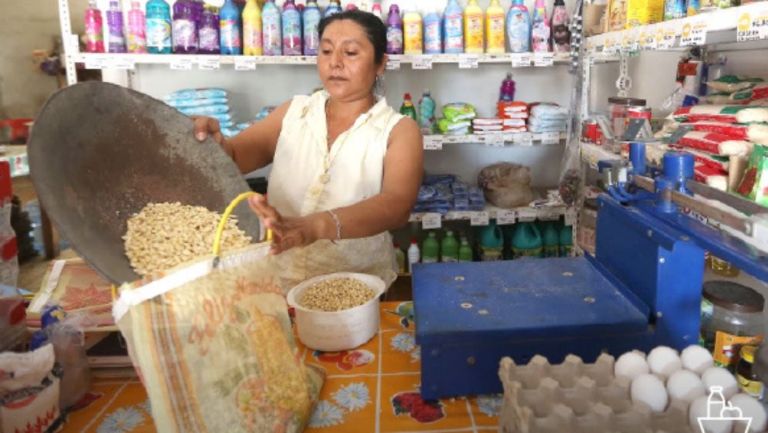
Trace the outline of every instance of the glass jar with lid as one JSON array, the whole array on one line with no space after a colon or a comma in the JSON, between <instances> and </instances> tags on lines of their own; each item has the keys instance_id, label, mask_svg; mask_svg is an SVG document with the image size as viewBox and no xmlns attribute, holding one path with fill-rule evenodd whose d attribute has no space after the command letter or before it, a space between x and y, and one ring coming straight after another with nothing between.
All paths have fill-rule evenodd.
<instances>
[{"instance_id":1,"label":"glass jar with lid","mask_svg":"<svg viewBox=\"0 0 768 433\"><path fill-rule=\"evenodd\" d=\"M740 284L728 281L711 281L704 284L703 293L701 319L701 337L703 345L712 352L716 364L731 369L735 369L740 347L744 345L758 345L762 342L764 335L764 320L763 315L764 297L753 289Z\"/></svg>"}]
</instances>

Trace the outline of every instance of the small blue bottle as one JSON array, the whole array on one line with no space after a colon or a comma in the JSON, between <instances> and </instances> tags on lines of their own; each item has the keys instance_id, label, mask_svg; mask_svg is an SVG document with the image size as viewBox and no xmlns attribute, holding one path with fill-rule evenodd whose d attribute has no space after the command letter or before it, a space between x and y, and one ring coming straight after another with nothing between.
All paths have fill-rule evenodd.
<instances>
[{"instance_id":1,"label":"small blue bottle","mask_svg":"<svg viewBox=\"0 0 768 433\"><path fill-rule=\"evenodd\" d=\"M155 54L170 54L172 50L171 31L171 16L170 7L165 0L149 0L146 4L146 26L147 52Z\"/></svg>"},{"instance_id":2,"label":"small blue bottle","mask_svg":"<svg viewBox=\"0 0 768 433\"><path fill-rule=\"evenodd\" d=\"M221 54L226 55L238 55L242 54L241 28L241 15L240 10L233 0L226 0L225 5L221 8L219 16L220 20L220 42Z\"/></svg>"}]
</instances>

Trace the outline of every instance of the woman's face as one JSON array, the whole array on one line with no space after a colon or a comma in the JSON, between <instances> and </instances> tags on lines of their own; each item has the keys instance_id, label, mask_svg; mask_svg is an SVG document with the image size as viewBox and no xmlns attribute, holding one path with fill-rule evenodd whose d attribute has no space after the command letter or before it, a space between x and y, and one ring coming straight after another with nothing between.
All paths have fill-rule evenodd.
<instances>
[{"instance_id":1,"label":"woman's face","mask_svg":"<svg viewBox=\"0 0 768 433\"><path fill-rule=\"evenodd\" d=\"M368 39L363 28L353 21L347 19L335 21L326 27L323 34L318 55L317 65L319 74L324 87L331 97L340 100L352 100L368 96L371 92L377 75L383 73L384 63L376 65L374 47Z\"/></svg>"}]
</instances>

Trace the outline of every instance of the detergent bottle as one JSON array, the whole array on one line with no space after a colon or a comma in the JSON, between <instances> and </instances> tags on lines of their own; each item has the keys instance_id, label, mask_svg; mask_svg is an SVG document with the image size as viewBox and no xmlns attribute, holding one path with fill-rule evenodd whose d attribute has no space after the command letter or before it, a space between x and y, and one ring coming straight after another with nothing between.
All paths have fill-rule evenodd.
<instances>
[{"instance_id":1,"label":"detergent bottle","mask_svg":"<svg viewBox=\"0 0 768 433\"><path fill-rule=\"evenodd\" d=\"M483 53L484 49L484 39L483 18L484 16L482 8L477 4L477 0L469 0L464 12L464 51L467 53Z\"/></svg>"},{"instance_id":2,"label":"detergent bottle","mask_svg":"<svg viewBox=\"0 0 768 433\"><path fill-rule=\"evenodd\" d=\"M549 52L550 48L549 44L551 31L549 22L547 18L546 7L544 0L536 0L533 16L531 35L533 52Z\"/></svg>"},{"instance_id":3,"label":"detergent bottle","mask_svg":"<svg viewBox=\"0 0 768 433\"><path fill-rule=\"evenodd\" d=\"M443 44L445 53L456 54L465 52L464 51L463 11L457 0L448 0L444 13L443 20L443 34L444 40Z\"/></svg>"},{"instance_id":4,"label":"detergent bottle","mask_svg":"<svg viewBox=\"0 0 768 433\"><path fill-rule=\"evenodd\" d=\"M263 54L267 56L277 56L282 55L281 20L281 15L279 9L273 0L267 0L264 4L262 11L263 49Z\"/></svg>"},{"instance_id":5,"label":"detergent bottle","mask_svg":"<svg viewBox=\"0 0 768 433\"><path fill-rule=\"evenodd\" d=\"M531 257L541 257L543 250L543 244L540 232L534 222L520 222L515 227L512 239L512 253L514 258Z\"/></svg>"},{"instance_id":6,"label":"detergent bottle","mask_svg":"<svg viewBox=\"0 0 768 433\"><path fill-rule=\"evenodd\" d=\"M108 52L113 53L126 53L126 46L123 27L124 26L123 15L119 0L111 0L109 4L109 8L107 12L108 36Z\"/></svg>"},{"instance_id":7,"label":"detergent bottle","mask_svg":"<svg viewBox=\"0 0 768 433\"><path fill-rule=\"evenodd\" d=\"M385 21L383 15L383 14L380 3L377 2L373 5L372 9L372 13L376 16L383 22Z\"/></svg>"},{"instance_id":8,"label":"detergent bottle","mask_svg":"<svg viewBox=\"0 0 768 433\"><path fill-rule=\"evenodd\" d=\"M201 54L220 54L219 17L212 7L206 6L201 15L199 30L199 47L198 52Z\"/></svg>"},{"instance_id":9,"label":"detergent bottle","mask_svg":"<svg viewBox=\"0 0 768 433\"><path fill-rule=\"evenodd\" d=\"M306 55L317 55L319 46L319 30L318 32L319 23L322 17L320 10L315 0L309 0L302 14L304 46L302 51Z\"/></svg>"},{"instance_id":10,"label":"detergent bottle","mask_svg":"<svg viewBox=\"0 0 768 433\"><path fill-rule=\"evenodd\" d=\"M438 54L442 53L442 24L440 15L438 11L433 9L428 12L424 17L423 21L424 29L424 53L429 54Z\"/></svg>"},{"instance_id":11,"label":"detergent bottle","mask_svg":"<svg viewBox=\"0 0 768 433\"><path fill-rule=\"evenodd\" d=\"M400 108L400 113L404 115L412 118L413 120L418 121L417 117L417 113L412 101L411 93L405 93L403 102Z\"/></svg>"},{"instance_id":12,"label":"detergent bottle","mask_svg":"<svg viewBox=\"0 0 768 433\"><path fill-rule=\"evenodd\" d=\"M103 36L103 19L101 11L98 7L96 0L89 0L89 5L85 12L85 28L86 52L91 53L104 53L105 51Z\"/></svg>"},{"instance_id":13,"label":"detergent bottle","mask_svg":"<svg viewBox=\"0 0 768 433\"><path fill-rule=\"evenodd\" d=\"M440 256L440 251L439 244L436 237L436 233L434 231L430 231L427 238L423 243L422 250L422 263L428 264L429 263L438 263Z\"/></svg>"},{"instance_id":14,"label":"detergent bottle","mask_svg":"<svg viewBox=\"0 0 768 433\"><path fill-rule=\"evenodd\" d=\"M523 0L515 0L507 14L506 25L507 38L510 52L517 53L530 52L531 26L531 20L529 12Z\"/></svg>"},{"instance_id":15,"label":"detergent bottle","mask_svg":"<svg viewBox=\"0 0 768 433\"><path fill-rule=\"evenodd\" d=\"M567 257L571 255L573 250L573 231L572 226L563 225L560 231L559 241L560 253L560 257Z\"/></svg>"},{"instance_id":16,"label":"detergent bottle","mask_svg":"<svg viewBox=\"0 0 768 433\"><path fill-rule=\"evenodd\" d=\"M506 49L505 38L505 12L498 0L492 0L486 11L485 23L486 43L486 52L495 54L504 53Z\"/></svg>"},{"instance_id":17,"label":"detergent bottle","mask_svg":"<svg viewBox=\"0 0 768 433\"><path fill-rule=\"evenodd\" d=\"M172 38L173 52L181 54L194 54L198 52L198 23L194 16L194 10L195 6L192 0L177 0L173 6Z\"/></svg>"},{"instance_id":18,"label":"detergent bottle","mask_svg":"<svg viewBox=\"0 0 768 433\"><path fill-rule=\"evenodd\" d=\"M170 54L172 50L171 43L171 21L170 8L168 4L165 0L149 0L146 4L146 25L147 49L149 53L160 54Z\"/></svg>"},{"instance_id":19,"label":"detergent bottle","mask_svg":"<svg viewBox=\"0 0 768 433\"><path fill-rule=\"evenodd\" d=\"M394 3L390 8L387 20L387 54L403 54L403 23L400 14L399 7Z\"/></svg>"},{"instance_id":20,"label":"detergent bottle","mask_svg":"<svg viewBox=\"0 0 768 433\"><path fill-rule=\"evenodd\" d=\"M452 231L448 230L442 240L440 248L441 254L442 255L441 260L443 262L459 262L459 244Z\"/></svg>"},{"instance_id":21,"label":"detergent bottle","mask_svg":"<svg viewBox=\"0 0 768 433\"><path fill-rule=\"evenodd\" d=\"M131 8L128 13L127 22L127 48L129 53L146 53L146 39L145 30L146 24L144 12L141 8L139 2L135 0L131 2Z\"/></svg>"},{"instance_id":22,"label":"detergent bottle","mask_svg":"<svg viewBox=\"0 0 768 433\"><path fill-rule=\"evenodd\" d=\"M459 248L459 262L473 262L473 251L466 237L462 237L461 242Z\"/></svg>"},{"instance_id":23,"label":"detergent bottle","mask_svg":"<svg viewBox=\"0 0 768 433\"><path fill-rule=\"evenodd\" d=\"M282 24L283 55L302 55L302 45L301 40L302 36L301 29L301 16L295 5L294 0L286 0L283 6L283 10L281 18Z\"/></svg>"},{"instance_id":24,"label":"detergent bottle","mask_svg":"<svg viewBox=\"0 0 768 433\"><path fill-rule=\"evenodd\" d=\"M243 53L248 56L259 56L263 54L262 21L261 10L256 0L248 0L242 13L243 33Z\"/></svg>"},{"instance_id":25,"label":"detergent bottle","mask_svg":"<svg viewBox=\"0 0 768 433\"><path fill-rule=\"evenodd\" d=\"M419 263L421 259L421 253L416 239L412 239L411 244L408 249L407 253L408 261L408 268L409 272L413 272L413 265Z\"/></svg>"},{"instance_id":26,"label":"detergent bottle","mask_svg":"<svg viewBox=\"0 0 768 433\"><path fill-rule=\"evenodd\" d=\"M495 221L491 221L489 225L484 227L481 231L480 240L480 257L481 261L495 261L502 260L503 256L503 252L504 240L502 230L496 225Z\"/></svg>"},{"instance_id":27,"label":"detergent bottle","mask_svg":"<svg viewBox=\"0 0 768 433\"><path fill-rule=\"evenodd\" d=\"M242 54L242 45L240 33L241 27L240 19L241 17L240 11L236 4L231 0L227 0L220 11L220 42L221 54L228 55L238 55Z\"/></svg>"},{"instance_id":28,"label":"detergent bottle","mask_svg":"<svg viewBox=\"0 0 768 433\"><path fill-rule=\"evenodd\" d=\"M500 93L499 102L509 102L514 101L514 98L516 89L516 85L511 73L507 73L506 78L502 82L500 89Z\"/></svg>"},{"instance_id":29,"label":"detergent bottle","mask_svg":"<svg viewBox=\"0 0 768 433\"><path fill-rule=\"evenodd\" d=\"M556 222L541 222L541 230L543 241L543 257L559 257L559 242L560 232Z\"/></svg>"},{"instance_id":30,"label":"detergent bottle","mask_svg":"<svg viewBox=\"0 0 768 433\"><path fill-rule=\"evenodd\" d=\"M414 9L410 9L405 14L403 18L403 28L404 50L404 54L409 55L417 55L423 53L423 22L420 13Z\"/></svg>"},{"instance_id":31,"label":"detergent bottle","mask_svg":"<svg viewBox=\"0 0 768 433\"><path fill-rule=\"evenodd\" d=\"M326 8L324 13L324 17L328 17L339 13L343 11L342 10L338 0L331 0L327 8Z\"/></svg>"},{"instance_id":32,"label":"detergent bottle","mask_svg":"<svg viewBox=\"0 0 768 433\"><path fill-rule=\"evenodd\" d=\"M557 53L570 53L570 42L571 36L569 28L569 18L565 4L563 0L555 0L551 21L552 45L553 51Z\"/></svg>"},{"instance_id":33,"label":"detergent bottle","mask_svg":"<svg viewBox=\"0 0 768 433\"><path fill-rule=\"evenodd\" d=\"M419 102L419 123L422 135L429 135L434 133L436 121L435 116L436 104L433 98L432 98L429 90L425 90Z\"/></svg>"}]
</instances>

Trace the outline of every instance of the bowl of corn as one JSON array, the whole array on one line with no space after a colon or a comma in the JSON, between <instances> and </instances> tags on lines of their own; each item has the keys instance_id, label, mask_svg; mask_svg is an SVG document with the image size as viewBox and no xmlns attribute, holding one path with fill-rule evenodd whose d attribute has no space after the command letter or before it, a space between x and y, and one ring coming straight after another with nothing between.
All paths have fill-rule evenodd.
<instances>
[{"instance_id":1,"label":"bowl of corn","mask_svg":"<svg viewBox=\"0 0 768 433\"><path fill-rule=\"evenodd\" d=\"M294 308L297 334L302 343L311 349L329 352L347 350L357 347L368 341L377 333L379 326L379 296L384 293L386 286L383 280L375 276L357 273L335 273L310 279L292 288L287 295L287 303Z\"/></svg>"}]
</instances>

